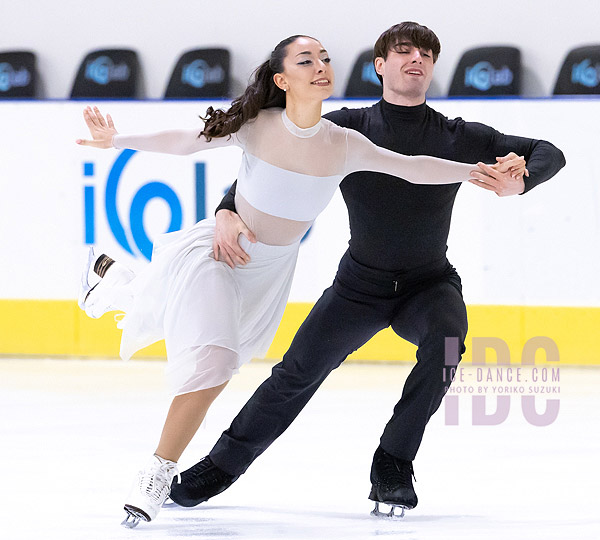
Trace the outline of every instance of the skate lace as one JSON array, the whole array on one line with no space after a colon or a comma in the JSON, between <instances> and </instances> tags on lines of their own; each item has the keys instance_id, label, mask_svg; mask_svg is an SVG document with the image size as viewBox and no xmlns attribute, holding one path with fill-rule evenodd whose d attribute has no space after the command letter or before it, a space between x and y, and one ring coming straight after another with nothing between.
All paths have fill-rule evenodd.
<instances>
[{"instance_id":1,"label":"skate lace","mask_svg":"<svg viewBox=\"0 0 600 540\"><path fill-rule=\"evenodd\" d=\"M390 456L390 459L382 460L381 467L381 472L383 473L383 477L389 482L407 487L412 486L412 477L416 481L412 464L413 463Z\"/></svg>"},{"instance_id":2,"label":"skate lace","mask_svg":"<svg viewBox=\"0 0 600 540\"><path fill-rule=\"evenodd\" d=\"M162 503L170 492L171 483L175 475L178 479L178 483L181 483L181 477L176 465L169 463L163 463L156 461L150 468L140 471L139 484L139 490L148 497L158 503Z\"/></svg>"},{"instance_id":3,"label":"skate lace","mask_svg":"<svg viewBox=\"0 0 600 540\"><path fill-rule=\"evenodd\" d=\"M224 479L231 476L222 471L209 461L202 460L193 470L187 471L191 473L191 478L186 478L186 483L196 487L207 488L213 486L218 486L222 483Z\"/></svg>"}]
</instances>

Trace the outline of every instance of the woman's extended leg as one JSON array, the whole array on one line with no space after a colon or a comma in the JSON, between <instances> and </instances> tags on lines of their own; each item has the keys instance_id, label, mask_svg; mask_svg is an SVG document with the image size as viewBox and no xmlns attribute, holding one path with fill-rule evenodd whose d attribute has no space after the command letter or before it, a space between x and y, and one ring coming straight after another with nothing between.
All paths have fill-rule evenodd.
<instances>
[{"instance_id":1,"label":"woman's extended leg","mask_svg":"<svg viewBox=\"0 0 600 540\"><path fill-rule=\"evenodd\" d=\"M128 496L124 507L129 515L123 524L128 527L135 527L140 519L150 521L154 519L169 494L173 478L178 475L177 461L194 436L205 417L209 407L225 387L237 369L237 353L229 349L215 346L191 347L179 355L170 374L172 382L180 381L180 385L170 407L157 449L148 465L139 472Z\"/></svg>"},{"instance_id":2,"label":"woman's extended leg","mask_svg":"<svg viewBox=\"0 0 600 540\"><path fill-rule=\"evenodd\" d=\"M170 407L155 455L174 462L178 461L181 455L195 434L205 417L207 410L224 388L237 370L238 357L237 353L227 348L211 345L191 347L170 358L167 373L175 397Z\"/></svg>"},{"instance_id":3,"label":"woman's extended leg","mask_svg":"<svg viewBox=\"0 0 600 540\"><path fill-rule=\"evenodd\" d=\"M167 460L177 462L185 449L195 434L205 417L208 408L229 382L227 381L218 386L176 396L172 401L155 455Z\"/></svg>"}]
</instances>

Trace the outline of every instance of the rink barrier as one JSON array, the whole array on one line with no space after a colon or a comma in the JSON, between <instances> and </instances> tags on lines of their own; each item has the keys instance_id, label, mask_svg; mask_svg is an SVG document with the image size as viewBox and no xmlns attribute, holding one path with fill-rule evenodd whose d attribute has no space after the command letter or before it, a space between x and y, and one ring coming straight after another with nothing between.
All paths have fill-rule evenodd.
<instances>
[{"instance_id":1,"label":"rink barrier","mask_svg":"<svg viewBox=\"0 0 600 540\"><path fill-rule=\"evenodd\" d=\"M78 307L76 302L64 300L0 300L0 356L97 357L118 358L121 331L117 329L112 312L97 320L89 319ZM597 329L600 325L600 308L590 307L506 306L491 305L469 305L469 333L466 341L467 351L462 362L471 363L471 342L474 337L500 338L509 346L511 363L520 363L523 347L529 339L539 336L549 337L557 344L561 364L586 366L600 365L600 342L597 338ZM380 333L350 356L353 361L414 362L416 347L398 337L388 328ZM296 331L313 306L309 303L289 303L276 336L266 357L270 359L280 359L288 348ZM140 351L136 358L165 358L164 341ZM536 363L546 364L545 354L541 352L536 355ZM485 362L495 363L495 353L491 352Z\"/></svg>"}]
</instances>

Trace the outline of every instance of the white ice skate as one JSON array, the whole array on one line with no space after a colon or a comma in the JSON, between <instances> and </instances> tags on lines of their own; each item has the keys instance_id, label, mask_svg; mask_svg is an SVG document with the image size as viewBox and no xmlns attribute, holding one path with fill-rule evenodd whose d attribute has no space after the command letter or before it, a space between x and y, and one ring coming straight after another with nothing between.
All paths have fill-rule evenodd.
<instances>
[{"instance_id":1,"label":"white ice skate","mask_svg":"<svg viewBox=\"0 0 600 540\"><path fill-rule=\"evenodd\" d=\"M91 318L98 318L108 311L119 309L117 306L118 300L119 287L125 285L135 277L134 273L122 265L105 255L95 257L94 248L90 247L87 260L82 273L79 294L78 305ZM90 285L90 275L100 279L94 285ZM93 267L98 260L100 268L96 270Z\"/></svg>"},{"instance_id":2,"label":"white ice skate","mask_svg":"<svg viewBox=\"0 0 600 540\"><path fill-rule=\"evenodd\" d=\"M164 459L154 455L147 467L139 471L124 506L127 515L122 525L127 528L135 528L141 520L148 522L152 521L169 495L173 478L177 476L180 483L180 476L175 462Z\"/></svg>"},{"instance_id":3,"label":"white ice skate","mask_svg":"<svg viewBox=\"0 0 600 540\"><path fill-rule=\"evenodd\" d=\"M89 273L93 263L96 257L94 251L93 247L89 247L88 256L86 262L82 271L80 283L78 302L79 308L85 311L85 301L88 295L92 288L89 282Z\"/></svg>"}]
</instances>

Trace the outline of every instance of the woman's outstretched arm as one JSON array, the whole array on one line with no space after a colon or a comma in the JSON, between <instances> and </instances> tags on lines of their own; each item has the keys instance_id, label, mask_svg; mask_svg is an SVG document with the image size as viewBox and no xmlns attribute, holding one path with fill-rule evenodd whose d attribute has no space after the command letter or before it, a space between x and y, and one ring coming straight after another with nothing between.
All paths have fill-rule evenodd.
<instances>
[{"instance_id":1,"label":"woman's outstretched arm","mask_svg":"<svg viewBox=\"0 0 600 540\"><path fill-rule=\"evenodd\" d=\"M463 182L475 178L472 173L477 172L485 174L476 164L466 164L429 156L407 156L377 146L361 134L353 130L348 130L347 139L346 174L357 171L364 170L379 172L399 177L416 184L447 184ZM503 167L502 163L495 167Z\"/></svg>"},{"instance_id":2,"label":"woman's outstretched arm","mask_svg":"<svg viewBox=\"0 0 600 540\"><path fill-rule=\"evenodd\" d=\"M84 119L90 131L92 139L77 139L77 144L99 148L123 148L180 155L185 155L208 149L235 145L240 146L239 140L236 134L227 137L213 138L208 142L204 136L199 136L199 129L171 130L148 134L136 135L119 135L109 114L105 118L96 107L88 107L83 111Z\"/></svg>"}]
</instances>

